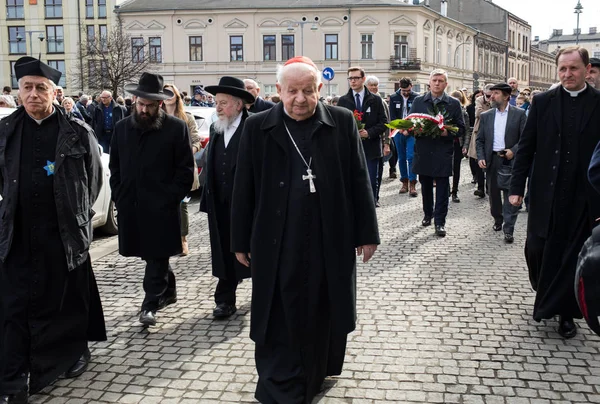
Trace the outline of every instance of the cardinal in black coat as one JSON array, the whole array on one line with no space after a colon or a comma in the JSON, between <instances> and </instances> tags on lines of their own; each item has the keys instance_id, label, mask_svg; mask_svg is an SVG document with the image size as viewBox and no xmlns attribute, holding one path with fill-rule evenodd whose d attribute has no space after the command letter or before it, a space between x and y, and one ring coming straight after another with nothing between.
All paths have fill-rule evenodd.
<instances>
[{"instance_id":1,"label":"cardinal in black coat","mask_svg":"<svg viewBox=\"0 0 600 404\"><path fill-rule=\"evenodd\" d=\"M241 140L232 203L232 247L239 261L250 266L252 274L252 318L250 336L256 343L256 363L259 379L255 397L263 403L309 403L318 392L325 376L340 374L344 358L347 334L354 330L356 321L356 254L364 254L363 262L372 256L379 241L377 222L366 162L356 124L350 111L342 108L326 106L318 100L320 85L317 67L307 57L297 57L285 64L277 86L283 102L271 109L247 118Z\"/></svg>"}]
</instances>

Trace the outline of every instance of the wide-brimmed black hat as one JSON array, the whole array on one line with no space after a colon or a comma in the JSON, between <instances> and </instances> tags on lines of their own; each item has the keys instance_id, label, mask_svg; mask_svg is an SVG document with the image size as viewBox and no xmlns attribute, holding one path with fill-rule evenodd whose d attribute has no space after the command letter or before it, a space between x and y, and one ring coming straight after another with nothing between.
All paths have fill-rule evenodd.
<instances>
[{"instance_id":1,"label":"wide-brimmed black hat","mask_svg":"<svg viewBox=\"0 0 600 404\"><path fill-rule=\"evenodd\" d=\"M512 87L506 83L498 83L500 84L496 84L489 89L492 90L499 90L506 93L511 94L513 90L512 91Z\"/></svg>"},{"instance_id":2,"label":"wide-brimmed black hat","mask_svg":"<svg viewBox=\"0 0 600 404\"><path fill-rule=\"evenodd\" d=\"M253 94L245 90L245 86L244 82L240 79L234 77L228 76L223 76L220 80L218 85L212 86L208 86L204 87L204 90L214 95L221 93L228 94L240 98L247 103L255 103L255 98Z\"/></svg>"},{"instance_id":3,"label":"wide-brimmed black hat","mask_svg":"<svg viewBox=\"0 0 600 404\"><path fill-rule=\"evenodd\" d=\"M165 100L175 96L172 91L163 89L164 80L161 75L144 72L141 76L138 84L131 84L125 85L124 89L128 92L139 97L151 100Z\"/></svg>"},{"instance_id":4,"label":"wide-brimmed black hat","mask_svg":"<svg viewBox=\"0 0 600 404\"><path fill-rule=\"evenodd\" d=\"M590 63L592 67L596 67L600 68L600 58L590 58Z\"/></svg>"},{"instance_id":5,"label":"wide-brimmed black hat","mask_svg":"<svg viewBox=\"0 0 600 404\"><path fill-rule=\"evenodd\" d=\"M16 79L18 80L25 76L38 76L45 77L57 84L61 78L62 74L59 70L55 69L38 59L29 56L25 56L18 59L15 63L14 68Z\"/></svg>"}]
</instances>

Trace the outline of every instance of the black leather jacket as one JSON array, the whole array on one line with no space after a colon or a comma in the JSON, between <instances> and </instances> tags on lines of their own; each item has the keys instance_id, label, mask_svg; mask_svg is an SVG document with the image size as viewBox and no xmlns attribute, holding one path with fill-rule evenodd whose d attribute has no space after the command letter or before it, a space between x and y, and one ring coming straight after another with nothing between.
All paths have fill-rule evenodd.
<instances>
[{"instance_id":1,"label":"black leather jacket","mask_svg":"<svg viewBox=\"0 0 600 404\"><path fill-rule=\"evenodd\" d=\"M59 122L59 132L56 151L54 189L60 232L69 270L73 270L85 262L92 238L92 207L98 196L102 183L102 166L97 139L92 129L82 121L66 117L57 107ZM0 121L0 195L2 199L0 203L0 262L4 262L10 251L13 238L13 230L18 197L21 138L22 123L26 112L22 106L10 115Z\"/></svg>"}]
</instances>

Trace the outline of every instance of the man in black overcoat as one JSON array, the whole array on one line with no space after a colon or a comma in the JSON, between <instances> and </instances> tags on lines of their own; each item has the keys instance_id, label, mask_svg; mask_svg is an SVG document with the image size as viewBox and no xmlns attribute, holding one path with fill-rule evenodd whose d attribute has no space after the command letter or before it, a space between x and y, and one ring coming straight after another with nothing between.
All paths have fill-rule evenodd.
<instances>
[{"instance_id":1,"label":"man in black overcoat","mask_svg":"<svg viewBox=\"0 0 600 404\"><path fill-rule=\"evenodd\" d=\"M175 277L169 263L169 258L182 252L180 229L180 204L193 184L194 165L187 125L184 121L166 114L161 108L162 101L173 96L171 91L163 89L163 78L159 75L143 73L138 84L129 84L124 89L138 97L132 115L117 123L111 145L110 162L112 196L119 214L119 253L124 256L138 256L147 262L143 284L145 293L139 320L144 326L156 325L156 311L177 301Z\"/></svg>"},{"instance_id":2,"label":"man in black overcoat","mask_svg":"<svg viewBox=\"0 0 600 404\"><path fill-rule=\"evenodd\" d=\"M82 121L66 117L53 103L55 96L55 83L59 81L61 73L39 60L26 56L15 62L15 72L23 105L0 122L0 404L22 404L28 402L28 393L35 394L63 374L67 377L77 377L86 370L90 359L87 341L106 341L106 333L99 293L91 266L89 249L92 238L92 207L100 191L103 176L98 144L92 129Z\"/></svg>"},{"instance_id":3,"label":"man in black overcoat","mask_svg":"<svg viewBox=\"0 0 600 404\"><path fill-rule=\"evenodd\" d=\"M596 191L600 193L600 143L598 143L591 159L590 166L588 172L588 177L591 184L596 190Z\"/></svg>"},{"instance_id":4,"label":"man in black overcoat","mask_svg":"<svg viewBox=\"0 0 600 404\"><path fill-rule=\"evenodd\" d=\"M537 292L533 312L534 320L539 321L559 316L559 334L565 338L576 336L577 329L573 319L581 317L574 293L574 281L578 254L600 215L600 195L590 184L587 173L594 148L600 140L600 92L585 83L585 77L590 68L588 51L580 47L564 47L556 55L557 68L561 86L535 96L519 146L513 169L509 201L516 206L520 206L524 195L526 179L532 165L530 196L530 204L525 252L532 287Z\"/></svg>"},{"instance_id":5,"label":"man in black overcoat","mask_svg":"<svg viewBox=\"0 0 600 404\"><path fill-rule=\"evenodd\" d=\"M261 403L310 403L327 375L340 375L344 359L347 334L354 330L356 321L356 255L364 254L363 263L372 257L379 241L376 213L360 138L351 112L343 108L328 106L318 101L321 83L319 70L308 57L296 57L288 61L278 72L277 86L283 101L270 110L248 117L241 140L232 203L232 247L239 261L250 268L252 273L251 338L256 342L255 357L259 379L255 396Z\"/></svg>"},{"instance_id":6,"label":"man in black overcoat","mask_svg":"<svg viewBox=\"0 0 600 404\"><path fill-rule=\"evenodd\" d=\"M236 312L236 291L239 280L250 277L250 271L237 261L231 249L231 236L230 229L231 203L240 139L248 113L244 104L254 100L254 96L245 90L243 81L235 77L223 76L218 85L205 87L207 91L216 96L216 112L219 118L210 126L210 141L206 152L207 158L204 168L206 175L206 184L203 189L200 210L208 214L211 243L212 273L219 279L214 296L216 305L212 315L216 318L227 318Z\"/></svg>"},{"instance_id":7,"label":"man in black overcoat","mask_svg":"<svg viewBox=\"0 0 600 404\"><path fill-rule=\"evenodd\" d=\"M252 94L253 98L251 102L247 103L249 112L254 113L262 112L271 108L276 104L272 102L264 99L260 95L260 88L258 84L255 80L249 79L244 79L243 82L244 82L246 91Z\"/></svg>"},{"instance_id":8,"label":"man in black overcoat","mask_svg":"<svg viewBox=\"0 0 600 404\"><path fill-rule=\"evenodd\" d=\"M429 81L430 91L415 99L410 110L410 114L415 113L432 114L436 105L440 112L444 111L447 115L447 123L458 127L458 132L454 134L445 130L440 138L435 138L420 136L415 139L413 166L413 172L419 175L419 181L421 182L424 217L422 221L422 226L429 226L433 217L435 226L435 232L437 236L442 237L446 236L445 224L448 210L449 186L449 179L453 171L453 142L455 137L460 137L464 136L465 126L461 106L458 100L449 96L444 92L448 84L447 71L438 69L431 72ZM433 195L434 181L436 182L435 209Z\"/></svg>"},{"instance_id":9,"label":"man in black overcoat","mask_svg":"<svg viewBox=\"0 0 600 404\"><path fill-rule=\"evenodd\" d=\"M377 197L379 162L383 155L382 144L381 139L385 132L388 119L384 102L380 97L370 92L365 85L366 78L364 69L360 67L350 67L347 72L350 88L347 94L340 97L337 106L362 113L362 124L364 124L364 128L359 130L359 134L362 140L362 144L366 159L374 200L376 201Z\"/></svg>"}]
</instances>

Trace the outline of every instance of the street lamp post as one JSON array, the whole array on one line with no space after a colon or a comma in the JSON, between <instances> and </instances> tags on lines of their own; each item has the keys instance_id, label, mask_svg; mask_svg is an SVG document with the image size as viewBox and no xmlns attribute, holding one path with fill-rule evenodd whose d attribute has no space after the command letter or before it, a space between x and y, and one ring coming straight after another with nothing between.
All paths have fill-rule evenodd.
<instances>
[{"instance_id":1,"label":"street lamp post","mask_svg":"<svg viewBox=\"0 0 600 404\"><path fill-rule=\"evenodd\" d=\"M29 54L33 57L32 46L32 34L35 33L39 33L38 38L40 41L40 50L38 58L39 60L41 57L41 42L43 42L45 38L44 33L46 32L39 30L26 30L25 33L27 33L29 37L29 46L30 50ZM19 33L16 38L18 40L16 41L20 41L24 38L22 38Z\"/></svg>"},{"instance_id":2,"label":"street lamp post","mask_svg":"<svg viewBox=\"0 0 600 404\"><path fill-rule=\"evenodd\" d=\"M579 23L580 15L582 12L583 8L581 4L580 0L578 0L578 2L576 6L575 7L575 11L573 12L577 15L577 19L576 38L576 43L578 46L579 42L579 38L580 32Z\"/></svg>"},{"instance_id":3,"label":"street lamp post","mask_svg":"<svg viewBox=\"0 0 600 404\"><path fill-rule=\"evenodd\" d=\"M297 26L300 26L301 30L301 53L303 57L304 55L304 51L303 47L304 43L304 25L310 22L308 21L290 21L287 29L289 32L293 32L294 28L293 24L297 24ZM315 31L319 29L318 28L316 22L312 22L311 31Z\"/></svg>"}]
</instances>

